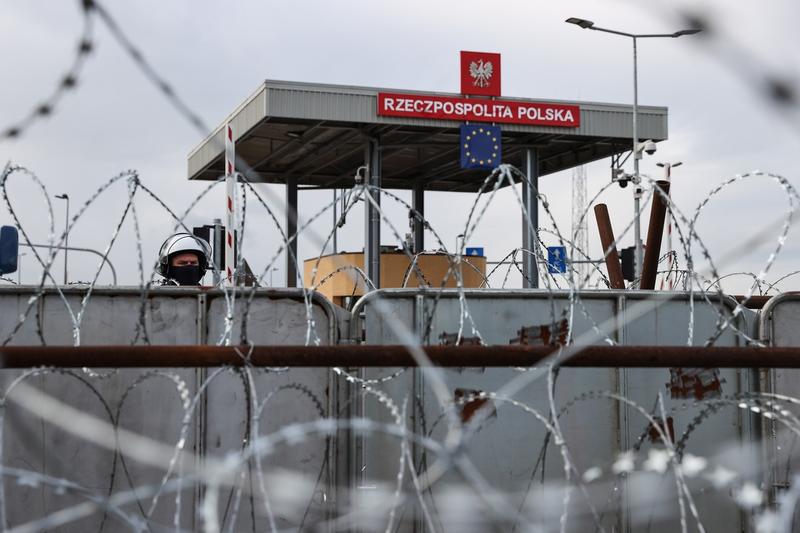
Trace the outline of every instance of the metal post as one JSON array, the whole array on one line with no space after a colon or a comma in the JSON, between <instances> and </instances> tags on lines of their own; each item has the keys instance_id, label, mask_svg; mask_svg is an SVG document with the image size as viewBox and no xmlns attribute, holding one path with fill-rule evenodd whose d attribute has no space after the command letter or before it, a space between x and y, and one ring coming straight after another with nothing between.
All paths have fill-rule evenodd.
<instances>
[{"instance_id":1,"label":"metal post","mask_svg":"<svg viewBox=\"0 0 800 533\"><path fill-rule=\"evenodd\" d=\"M668 286L668 290L672 290L674 287L674 281L671 273L673 266L673 257L672 252L673 248L672 237L672 213L669 211L668 216L667 245L667 250L669 254L668 259L668 274L667 274L669 281ZM671 182L671 169L672 165L668 164L665 167L665 172L664 181ZM663 287L663 279L662 281L662 289Z\"/></svg>"},{"instance_id":2,"label":"metal post","mask_svg":"<svg viewBox=\"0 0 800 533\"><path fill-rule=\"evenodd\" d=\"M538 288L538 268L535 254L538 231L538 177L539 173L538 162L538 150L528 147L525 151L525 173L530 183L522 181L522 199L524 210L522 221L522 248L527 251L522 253L523 275L523 288Z\"/></svg>"},{"instance_id":3,"label":"metal post","mask_svg":"<svg viewBox=\"0 0 800 533\"><path fill-rule=\"evenodd\" d=\"M297 287L297 239L296 235L297 229L297 213L298 195L297 180L293 177L286 178L286 234L288 242L286 252L286 287Z\"/></svg>"},{"instance_id":4,"label":"metal post","mask_svg":"<svg viewBox=\"0 0 800 533\"><path fill-rule=\"evenodd\" d=\"M656 189L653 194L651 205L651 209L650 220L648 228L646 252L644 258L642 275L640 279L640 288L646 290L653 290L655 287L655 283L658 267L658 261L660 253L665 219L668 207L668 202ZM657 186L663 190L665 195L669 195L670 185L669 181L658 181Z\"/></svg>"},{"instance_id":5,"label":"metal post","mask_svg":"<svg viewBox=\"0 0 800 533\"><path fill-rule=\"evenodd\" d=\"M222 279L221 274L225 256L224 253L225 247L224 243L225 237L225 231L221 219L215 218L213 221L213 248L212 252L213 256L214 267L212 274L213 285L216 287L220 287Z\"/></svg>"},{"instance_id":6,"label":"metal post","mask_svg":"<svg viewBox=\"0 0 800 533\"><path fill-rule=\"evenodd\" d=\"M413 223L413 253L416 254L423 252L425 247L424 242L424 222L415 217ZM414 183L412 191L412 208L424 218L425 213L424 200L424 184L420 183Z\"/></svg>"},{"instance_id":7,"label":"metal post","mask_svg":"<svg viewBox=\"0 0 800 533\"><path fill-rule=\"evenodd\" d=\"M68 281L68 249L69 245L68 241L69 233L69 196L65 194L66 202L65 225L65 229L64 270L64 285L67 285Z\"/></svg>"},{"instance_id":8,"label":"metal post","mask_svg":"<svg viewBox=\"0 0 800 533\"><path fill-rule=\"evenodd\" d=\"M366 199L365 212L365 245L364 249L365 269L367 275L376 288L380 288L380 214L370 201ZM371 195L377 205L380 206L381 163L380 145L378 139L373 139L368 142L366 149L366 159L368 170L366 184L372 187L367 192Z\"/></svg>"},{"instance_id":9,"label":"metal post","mask_svg":"<svg viewBox=\"0 0 800 533\"><path fill-rule=\"evenodd\" d=\"M676 38L687 35L695 35L703 30L698 28L680 30L672 33L634 34L596 26L592 21L575 17L571 17L564 21L582 28L631 38L633 42L633 77L634 91L633 122L634 188L634 202L635 218L634 222L635 244L634 251L635 263L634 267L637 277L641 277L642 265L642 245L640 227L640 200L642 193L640 185L639 162L641 155L637 150L639 142L637 126L638 110L637 50L637 38Z\"/></svg>"},{"instance_id":10,"label":"metal post","mask_svg":"<svg viewBox=\"0 0 800 533\"><path fill-rule=\"evenodd\" d=\"M672 216L671 211L668 212L667 231L667 240L668 262L667 271L668 269L668 280L667 289L672 290L674 286L674 281L671 275L674 261L673 262L672 233ZM666 163L657 163L658 166L664 168L664 173L663 180L667 182L671 182L671 169L683 164L679 161L674 163L664 162ZM664 280L662 277L660 288L664 289Z\"/></svg>"},{"instance_id":11,"label":"metal post","mask_svg":"<svg viewBox=\"0 0 800 533\"><path fill-rule=\"evenodd\" d=\"M332 205L333 225L332 245L333 247L332 253L337 255L338 251L338 247L337 236L338 232L337 201L337 189L333 188L333 201Z\"/></svg>"},{"instance_id":12,"label":"metal post","mask_svg":"<svg viewBox=\"0 0 800 533\"><path fill-rule=\"evenodd\" d=\"M616 246L615 239L606 204L596 204L594 210L600 238L609 277L610 284L612 289L625 289L624 279Z\"/></svg>"},{"instance_id":13,"label":"metal post","mask_svg":"<svg viewBox=\"0 0 800 533\"><path fill-rule=\"evenodd\" d=\"M634 188L633 186L635 220L634 227L635 249L634 259L635 263L634 268L637 278L641 278L643 263L643 252L641 235L640 218L641 212L640 201L642 193L639 170L639 160L641 157L641 153L638 149L639 140L638 135L638 82L637 59L637 39L633 35L633 85L634 93L633 116L633 144L634 166Z\"/></svg>"},{"instance_id":14,"label":"metal post","mask_svg":"<svg viewBox=\"0 0 800 533\"><path fill-rule=\"evenodd\" d=\"M67 285L68 281L68 251L69 221L69 195L65 193L54 196L59 199L65 200L66 204L65 223L65 232L64 255L64 285Z\"/></svg>"}]
</instances>

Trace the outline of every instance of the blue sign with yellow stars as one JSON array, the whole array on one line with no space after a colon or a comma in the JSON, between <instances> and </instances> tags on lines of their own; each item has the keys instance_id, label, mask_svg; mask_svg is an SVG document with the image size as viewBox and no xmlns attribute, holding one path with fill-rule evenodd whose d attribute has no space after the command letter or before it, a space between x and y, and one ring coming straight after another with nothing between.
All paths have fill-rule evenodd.
<instances>
[{"instance_id":1,"label":"blue sign with yellow stars","mask_svg":"<svg viewBox=\"0 0 800 533\"><path fill-rule=\"evenodd\" d=\"M468 169L494 169L502 162L501 143L501 130L500 126L482 125L462 125L460 131L461 153L461 168Z\"/></svg>"}]
</instances>

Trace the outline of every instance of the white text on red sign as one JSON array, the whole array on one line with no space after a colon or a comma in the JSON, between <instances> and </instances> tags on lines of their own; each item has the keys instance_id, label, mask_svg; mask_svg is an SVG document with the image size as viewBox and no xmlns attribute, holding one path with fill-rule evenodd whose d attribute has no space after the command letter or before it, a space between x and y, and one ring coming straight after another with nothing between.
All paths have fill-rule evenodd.
<instances>
[{"instance_id":1,"label":"white text on red sign","mask_svg":"<svg viewBox=\"0 0 800 533\"><path fill-rule=\"evenodd\" d=\"M444 120L489 122L519 124L566 127L578 127L580 123L580 107L575 105L516 101L510 100L488 100L469 98L389 93L378 93L377 114L383 116L411 117Z\"/></svg>"}]
</instances>

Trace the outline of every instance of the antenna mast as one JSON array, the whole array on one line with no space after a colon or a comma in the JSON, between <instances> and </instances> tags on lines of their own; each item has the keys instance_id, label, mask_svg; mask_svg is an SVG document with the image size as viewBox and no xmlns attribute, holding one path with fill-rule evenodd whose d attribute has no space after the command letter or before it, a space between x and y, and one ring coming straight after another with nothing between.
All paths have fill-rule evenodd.
<instances>
[{"instance_id":1,"label":"antenna mast","mask_svg":"<svg viewBox=\"0 0 800 533\"><path fill-rule=\"evenodd\" d=\"M577 167L573 168L572 179L572 228L570 237L573 241L573 246L581 251L588 256L588 215L583 215L587 208L586 177L586 173L585 164ZM589 265L582 262L575 264L576 273L580 278L580 282L584 279L588 273ZM571 257L575 260L581 260L585 259L581 253L573 250Z\"/></svg>"}]
</instances>

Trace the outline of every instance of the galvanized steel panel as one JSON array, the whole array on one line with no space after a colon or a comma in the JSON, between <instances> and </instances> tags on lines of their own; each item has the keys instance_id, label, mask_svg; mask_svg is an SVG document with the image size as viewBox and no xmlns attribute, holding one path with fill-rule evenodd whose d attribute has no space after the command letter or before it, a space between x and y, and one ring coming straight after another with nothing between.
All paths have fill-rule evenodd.
<instances>
[{"instance_id":1,"label":"galvanized steel panel","mask_svg":"<svg viewBox=\"0 0 800 533\"><path fill-rule=\"evenodd\" d=\"M249 340L261 345L297 345L316 344L317 338L322 345L335 344L337 331L336 317L331 305L320 296L309 295L310 305L310 315L300 290L296 290L293 298L278 298L262 297L254 299L248 313L247 331ZM208 344L215 344L219 343L225 329L225 323L228 312L228 302L222 294L209 297L208 326ZM240 338L243 314L247 298L247 294L239 294L233 303L234 313L232 325L232 338L234 343L238 343Z\"/></svg>"},{"instance_id":2,"label":"galvanized steel panel","mask_svg":"<svg viewBox=\"0 0 800 533\"><path fill-rule=\"evenodd\" d=\"M489 417L469 444L468 457L491 486L500 490L515 509L541 501L542 489L538 480L543 474L550 484L564 479L564 464L559 450L547 436L547 428L532 415L509 403L495 401L495 414ZM421 291L388 289L366 295L356 307L355 315L363 305L366 315L366 344L396 344L400 341L393 329L398 323L412 331L427 344L440 344L442 335L459 331L462 310L457 291L429 292L424 298ZM523 327L549 325L556 319L569 318L569 302L563 293L553 297L541 291L469 290L465 292L469 315L487 344L508 344ZM590 428L592 446L570 445L572 459L580 472L594 465L598 457L612 457L619 449L619 409L612 401L588 401L579 403L561 414L560 423L566 442L585 443ZM400 406L406 401L418 425L414 428L441 441L447 428L446 418L423 370L406 371L396 379L375 386L387 394ZM615 338L616 321L614 317L617 303L615 294L592 294L574 308L572 317L575 337L582 344L602 343L606 337ZM563 368L558 373L555 400L559 410L583 392L616 390L618 375L616 369L581 369ZM449 393L476 391L495 392L514 380L525 376L520 370L491 368L439 369ZM399 442L378 435L365 441L364 484L369 486L392 479L398 465L383 458L399 456ZM512 397L549 417L550 408L545 379L541 378ZM432 506L443 497L448 485L462 480L455 468L446 474L425 497ZM571 528L575 531L592 527L589 510L583 503L577 503L574 512ZM363 396L367 416L390 422L385 407L368 394ZM620 526L620 517L612 512L603 517L604 526L611 529ZM471 339L475 337L471 321L464 319L463 336ZM394 369L374 371L369 370L366 377L377 379ZM416 410L412 390L421 397L423 408ZM420 334L430 318L431 329L428 337ZM432 465L437 457L426 454L425 464ZM387 313L384 319L377 311L375 299L380 299L381 313ZM403 531L413 530L406 523Z\"/></svg>"},{"instance_id":3,"label":"galvanized steel panel","mask_svg":"<svg viewBox=\"0 0 800 533\"><path fill-rule=\"evenodd\" d=\"M265 85L268 97L268 116L274 117L353 122L399 124L443 128L454 127L455 121L386 117L377 115L376 99L378 92L396 92L409 94L460 96L456 94L431 91L417 91L394 89L305 84L288 82L266 81ZM580 136L600 136L630 139L632 134L632 105L504 97L502 100L557 103L581 106L581 126L577 128L548 127L513 124L503 124L503 130L536 133L557 133ZM639 125L641 138L667 139L667 107L639 106Z\"/></svg>"},{"instance_id":4,"label":"galvanized steel panel","mask_svg":"<svg viewBox=\"0 0 800 533\"><path fill-rule=\"evenodd\" d=\"M800 346L800 293L784 293L769 299L759 314L759 338L769 346L780 347ZM764 420L764 438L767 444L772 466L769 479L776 490L789 486L792 481L790 469L782 466L792 462L796 454L797 436L783 424ZM762 373L762 385L764 392L789 396L795 398L800 397L800 371L791 369L775 369L765 369ZM777 399L775 403L781 403L785 400Z\"/></svg>"},{"instance_id":5,"label":"galvanized steel panel","mask_svg":"<svg viewBox=\"0 0 800 533\"><path fill-rule=\"evenodd\" d=\"M239 452L248 442L247 423L254 409L264 405L258 432L265 436L291 423L314 420L324 416L336 416L338 385L327 368L297 370L277 369L254 369L251 383L244 372L213 369L109 370L41 371L48 373L27 378L30 384L78 410L169 445L179 442L185 403L193 398L206 378L216 373L188 422L185 449L200 456ZM108 495L147 485L159 487L165 471L140 464L41 421L10 402L3 407L2 465L44 473L78 483L91 494ZM149 340L155 344L194 344L218 340L228 311L222 292L181 288L153 288L145 301ZM304 474L309 482L307 494L296 488L291 497L303 502L299 513L279 513L275 518L279 527L296 527L303 522L303 510L310 509L307 519L316 522L324 518L328 503L334 501L335 443L332 439L311 439L306 442L283 447L264 460L264 464ZM140 314L141 293L138 288L97 289L89 301L81 329L81 344L128 344L134 341ZM250 340L259 344L305 344L307 310L302 290L257 290L249 316ZM7 516L10 524L19 524L86 501L84 496L24 479L16 484L13 477L4 477ZM55 290L48 289L40 300L42 330L48 344L72 345L72 325L67 308ZM335 344L339 330L334 307L317 293L309 293L310 313L321 344ZM0 334L8 333L37 287L0 288ZM191 483L181 491L180 523L184 531L201 529L196 512L200 504L200 489ZM262 503L252 506L246 486L235 530L266 529L270 528ZM171 531L176 509L176 492L161 494L149 524ZM62 531L87 531L120 529L121 522L100 512L67 525ZM11 343L18 344L40 344L33 314ZM151 500L145 497L122 507L133 517L149 511ZM220 517L231 519L233 490L224 490L219 506ZM66 300L76 314L85 289L66 289ZM234 339L238 339L244 295L237 294ZM3 371L4 392L21 371ZM123 451L127 443L123 440L118 444Z\"/></svg>"},{"instance_id":6,"label":"galvanized steel panel","mask_svg":"<svg viewBox=\"0 0 800 533\"><path fill-rule=\"evenodd\" d=\"M48 374L29 378L27 383L77 410L119 427L154 438L168 445L175 445L179 440L183 411L180 393L173 379L182 380L191 390L195 388L194 369L164 369L157 374L130 369L111 371L106 369L99 372L111 374L105 377L93 377L90 372L78 370L62 371L50 370ZM4 407L2 465L14 468L37 471L55 478L67 480L84 488L88 495L108 496L113 492L123 492L150 485L159 486L165 471L145 465L31 416L12 402ZM46 516L60 509L86 503L88 498L78 493L53 486L4 476L6 513L10 524L15 525ZM111 513L94 512L89 517L71 522L58 531L100 531L103 522L106 530L118 530L123 524ZM169 527L176 512L175 491L162 494L151 516L154 523ZM185 504L193 500L195 488L190 484L182 492L181 522L189 527L195 526L193 505ZM140 513L136 502L121 506L123 510L134 517ZM185 449L191 451L197 449L193 431L189 431ZM3 371L4 393L16 372ZM140 503L145 511L149 511L151 499L141 496ZM118 449L124 450L128 442L121 438Z\"/></svg>"},{"instance_id":7,"label":"galvanized steel panel","mask_svg":"<svg viewBox=\"0 0 800 533\"><path fill-rule=\"evenodd\" d=\"M645 435L641 448L645 454L651 445L647 420L633 408L612 400L582 394L611 392L622 395L656 416L660 393L667 409L674 409L672 425L679 439L702 411L689 400L669 397L670 370L666 369L560 369L558 374L555 392L556 410L564 410L559 420L578 472L593 466L607 466L619 452L630 449ZM586 312L573 311L575 336L589 343L603 342L595 327L614 341L629 345L686 345L690 314L695 328L694 344L701 344L716 331L719 316L729 316L736 303L727 299L710 304L696 294L694 312L689 313L688 294L638 293L619 291L590 291L580 295ZM496 402L496 414L489 418L469 446L469 456L481 474L508 497L515 509L526 499L542 497L538 473L532 485L533 468L547 434L541 423L516 407ZM416 334L429 317L424 314L434 312L432 334L422 342L437 345L440 333L458 331L462 311L457 291L443 291L433 312L431 301L438 297L433 290L420 301L424 291L387 289L366 295L354 309L354 321L363 310L366 343L397 343L400 339L391 327L398 322ZM468 290L464 294L470 315L486 344L507 344L521 326L551 323L568 306L569 292ZM687 451L718 460L724 442L736 443L753 438L750 422L735 406L712 414L687 437ZM372 385L390 396L396 404L415 408L412 390L421 396L422 409L414 411L413 420L423 421L429 431L436 420L435 437L442 438L445 423L440 405L419 370L404 372L397 379ZM502 391L504 386L525 374L510 369L440 369L447 390ZM368 438L363 457L366 486L391 480L397 467L382 457L397 457L400 445L388 438ZM741 530L741 514L732 511L731 501L712 493L694 495L702 516L713 519L724 530ZM550 416L545 379L541 378L518 392L514 398ZM757 388L750 372L731 369L719 372L723 394L733 394ZM545 479L554 484L563 478L563 462L551 440L543 467ZM367 416L390 422L386 408L367 394L361 396ZM651 531L673 531L678 504L672 498L667 520L653 519ZM609 512L603 523L608 529L620 529L623 522L631 519L629 506L624 514ZM717 338L716 345L744 345L744 338L729 330ZM594 526L591 519L569 518L575 531ZM742 315L733 323L747 335L752 334L748 320ZM627 480L626 497L636 497L636 480ZM378 379L393 369L366 372L366 377ZM463 337L474 337L469 320L464 320ZM576 503L578 516L588 517L588 510ZM432 502L441 496L435 487L428 496ZM618 501L601 503L617 509L624 505ZM457 473L450 472L443 480L458 481ZM428 457L428 466L436 459Z\"/></svg>"}]
</instances>

